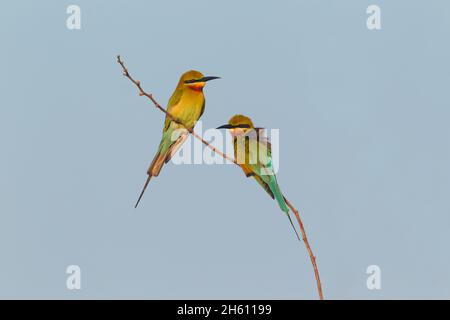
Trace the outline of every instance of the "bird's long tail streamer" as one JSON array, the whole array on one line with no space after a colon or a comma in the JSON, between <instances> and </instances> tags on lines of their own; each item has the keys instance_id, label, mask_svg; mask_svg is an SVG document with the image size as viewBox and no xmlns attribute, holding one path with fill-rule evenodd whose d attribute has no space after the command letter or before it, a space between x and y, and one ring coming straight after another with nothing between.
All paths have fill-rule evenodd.
<instances>
[{"instance_id":1,"label":"bird's long tail streamer","mask_svg":"<svg viewBox=\"0 0 450 320\"><path fill-rule=\"evenodd\" d=\"M152 175L148 175L148 177L143 188L139 197L135 205L135 207L136 209L138 205L148 185L152 177Z\"/></svg>"},{"instance_id":2,"label":"bird's long tail streamer","mask_svg":"<svg viewBox=\"0 0 450 320\"><path fill-rule=\"evenodd\" d=\"M289 214L289 213L288 211L287 216L288 218L292 227L293 228L296 235L299 241L301 242L300 236L299 235L295 227L294 226L293 222Z\"/></svg>"}]
</instances>

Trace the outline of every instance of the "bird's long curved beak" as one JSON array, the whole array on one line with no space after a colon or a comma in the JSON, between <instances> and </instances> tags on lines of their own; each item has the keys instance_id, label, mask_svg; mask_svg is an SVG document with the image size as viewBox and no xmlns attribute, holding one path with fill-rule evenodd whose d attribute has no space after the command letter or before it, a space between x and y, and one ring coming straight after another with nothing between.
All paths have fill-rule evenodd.
<instances>
[{"instance_id":1,"label":"bird's long curved beak","mask_svg":"<svg viewBox=\"0 0 450 320\"><path fill-rule=\"evenodd\" d=\"M204 77L200 79L199 78L199 83L200 81L202 82L206 82L211 80L220 79L220 77L212 76L206 76L208 77Z\"/></svg>"},{"instance_id":2,"label":"bird's long curved beak","mask_svg":"<svg viewBox=\"0 0 450 320\"><path fill-rule=\"evenodd\" d=\"M226 124L221 126L216 128L217 129L231 129L235 127L229 124Z\"/></svg>"}]
</instances>

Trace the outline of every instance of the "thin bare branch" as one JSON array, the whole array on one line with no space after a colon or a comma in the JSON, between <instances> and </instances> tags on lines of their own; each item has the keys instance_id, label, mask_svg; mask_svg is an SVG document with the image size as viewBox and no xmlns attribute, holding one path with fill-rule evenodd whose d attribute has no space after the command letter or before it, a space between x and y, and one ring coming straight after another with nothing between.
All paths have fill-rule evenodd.
<instances>
[{"instance_id":1,"label":"thin bare branch","mask_svg":"<svg viewBox=\"0 0 450 320\"><path fill-rule=\"evenodd\" d=\"M294 206L284 197L285 201L289 208L293 211L295 216L297 220L302 234L302 238L304 242L309 255L313 267L317 285L318 292L320 300L323 300L323 295L320 277L318 269L316 262L316 259L309 244L304 226L298 212Z\"/></svg>"},{"instance_id":2,"label":"thin bare branch","mask_svg":"<svg viewBox=\"0 0 450 320\"><path fill-rule=\"evenodd\" d=\"M164 113L172 120L184 127L190 133L196 138L213 151L221 156L225 159L232 162L237 165L239 165L236 159L230 157L207 142L192 129L186 127L182 122L177 119L161 106L154 98L152 94L148 93L143 89L139 80L135 80L130 74L119 54L117 57L117 61L121 66L123 71L123 75L129 79L137 88L140 96L144 96L151 100L155 107ZM302 236L304 242L310 258L313 267L316 280L317 288L320 300L323 300L323 295L321 283L318 269L315 257L309 244L305 230L302 221L298 212L294 206L290 203L286 197L284 197L285 201L289 208L293 211L299 226Z\"/></svg>"}]
</instances>

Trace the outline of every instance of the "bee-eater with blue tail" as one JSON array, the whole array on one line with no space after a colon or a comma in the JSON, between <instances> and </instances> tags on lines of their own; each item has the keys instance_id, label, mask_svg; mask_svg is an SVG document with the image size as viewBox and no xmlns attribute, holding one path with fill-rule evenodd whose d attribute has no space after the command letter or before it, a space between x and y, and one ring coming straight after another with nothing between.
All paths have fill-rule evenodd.
<instances>
[{"instance_id":1,"label":"bee-eater with blue tail","mask_svg":"<svg viewBox=\"0 0 450 320\"><path fill-rule=\"evenodd\" d=\"M207 81L220 78L210 76L206 77L199 71L192 70L184 73L181 77L176 88L168 102L167 111L177 121L173 121L169 116L166 116L163 131L162 138L157 152L152 162L147 171L148 178L136 203L135 208L137 207L152 177L158 176L163 165L168 162L185 141L189 133L187 129L193 129L196 123L203 113L205 108L205 98L203 93L203 89Z\"/></svg>"},{"instance_id":2,"label":"bee-eater with blue tail","mask_svg":"<svg viewBox=\"0 0 450 320\"><path fill-rule=\"evenodd\" d=\"M266 191L272 198L276 200L282 211L286 213L298 239L300 239L289 214L289 210L284 197L279 187L273 167L271 145L266 136L264 136L263 129L254 127L253 123L250 118L243 115L235 115L225 124L216 129L228 129L233 139L234 152L234 156L237 163L243 170L247 177L253 177Z\"/></svg>"}]
</instances>

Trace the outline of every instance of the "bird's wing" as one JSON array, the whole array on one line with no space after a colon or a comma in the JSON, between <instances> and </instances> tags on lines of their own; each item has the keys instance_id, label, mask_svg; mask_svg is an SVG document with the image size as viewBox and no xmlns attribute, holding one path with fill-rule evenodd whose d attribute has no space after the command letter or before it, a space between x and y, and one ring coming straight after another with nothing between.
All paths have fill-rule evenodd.
<instances>
[{"instance_id":1,"label":"bird's wing","mask_svg":"<svg viewBox=\"0 0 450 320\"><path fill-rule=\"evenodd\" d=\"M258 145L257 151L252 152L258 152L257 159L257 163L253 165L249 163L249 167L254 171L260 172L257 174L261 179L269 188L271 190L272 194L282 210L288 214L289 210L285 201L282 193L279 187L272 163L271 150L270 144L264 141L258 141L257 147Z\"/></svg>"},{"instance_id":2,"label":"bird's wing","mask_svg":"<svg viewBox=\"0 0 450 320\"><path fill-rule=\"evenodd\" d=\"M186 129L184 129L173 121L169 121L168 129L164 131L157 153L150 166L147 173L153 176L158 176L163 164L168 162L173 155L187 138L188 133Z\"/></svg>"},{"instance_id":3,"label":"bird's wing","mask_svg":"<svg viewBox=\"0 0 450 320\"><path fill-rule=\"evenodd\" d=\"M180 102L183 92L182 90L175 90L168 102L167 112L171 113L172 109ZM163 131L163 132L167 130L169 126L171 120L169 116L166 115Z\"/></svg>"},{"instance_id":4,"label":"bird's wing","mask_svg":"<svg viewBox=\"0 0 450 320\"><path fill-rule=\"evenodd\" d=\"M165 163L169 162L172 157L178 150L188 137L189 133L187 130L183 130L183 131L179 136L175 142L170 146L167 152L167 155L165 159Z\"/></svg>"},{"instance_id":5,"label":"bird's wing","mask_svg":"<svg viewBox=\"0 0 450 320\"><path fill-rule=\"evenodd\" d=\"M273 172L271 152L271 147L270 143L266 137L256 133L252 130L253 134L248 135L248 141L246 141L246 152L249 156L248 161L246 158L246 163L251 170L256 174L262 177L262 178L266 183L270 183L270 176L274 174Z\"/></svg>"},{"instance_id":6,"label":"bird's wing","mask_svg":"<svg viewBox=\"0 0 450 320\"><path fill-rule=\"evenodd\" d=\"M265 177L261 177L260 172L260 165L258 162L254 164L250 164L250 159L259 159L254 157L257 151L251 150L250 146L256 146L258 150L259 146L256 144L251 144L249 140L258 137L254 134L247 137L242 137L245 141L245 149L246 154L245 159L245 163L239 164L242 169L247 177L253 177L266 191L274 200L274 195L269 185L270 180ZM238 150L237 144L239 143L235 139L234 144L234 153L235 159L239 158L237 154Z\"/></svg>"},{"instance_id":7,"label":"bird's wing","mask_svg":"<svg viewBox=\"0 0 450 320\"><path fill-rule=\"evenodd\" d=\"M286 214L289 210L284 199L283 195L280 190L276 177L275 173L274 173L271 160L270 155L267 154L268 160L261 160L261 157L264 157L265 155L259 153L258 163L254 164L249 164L248 166L254 173L254 177L263 188L268 192L271 197L277 201L280 207Z\"/></svg>"},{"instance_id":8,"label":"bird's wing","mask_svg":"<svg viewBox=\"0 0 450 320\"><path fill-rule=\"evenodd\" d=\"M234 158L238 161L244 163L237 163L240 165L247 177L252 176L250 175L266 176L272 172L271 153L271 147L267 138L263 141L259 142L257 131L251 130L244 136L235 138L233 142L234 146ZM269 183L270 179L263 177L263 182ZM238 154L245 151L245 155ZM246 149L241 150L244 145Z\"/></svg>"}]
</instances>

